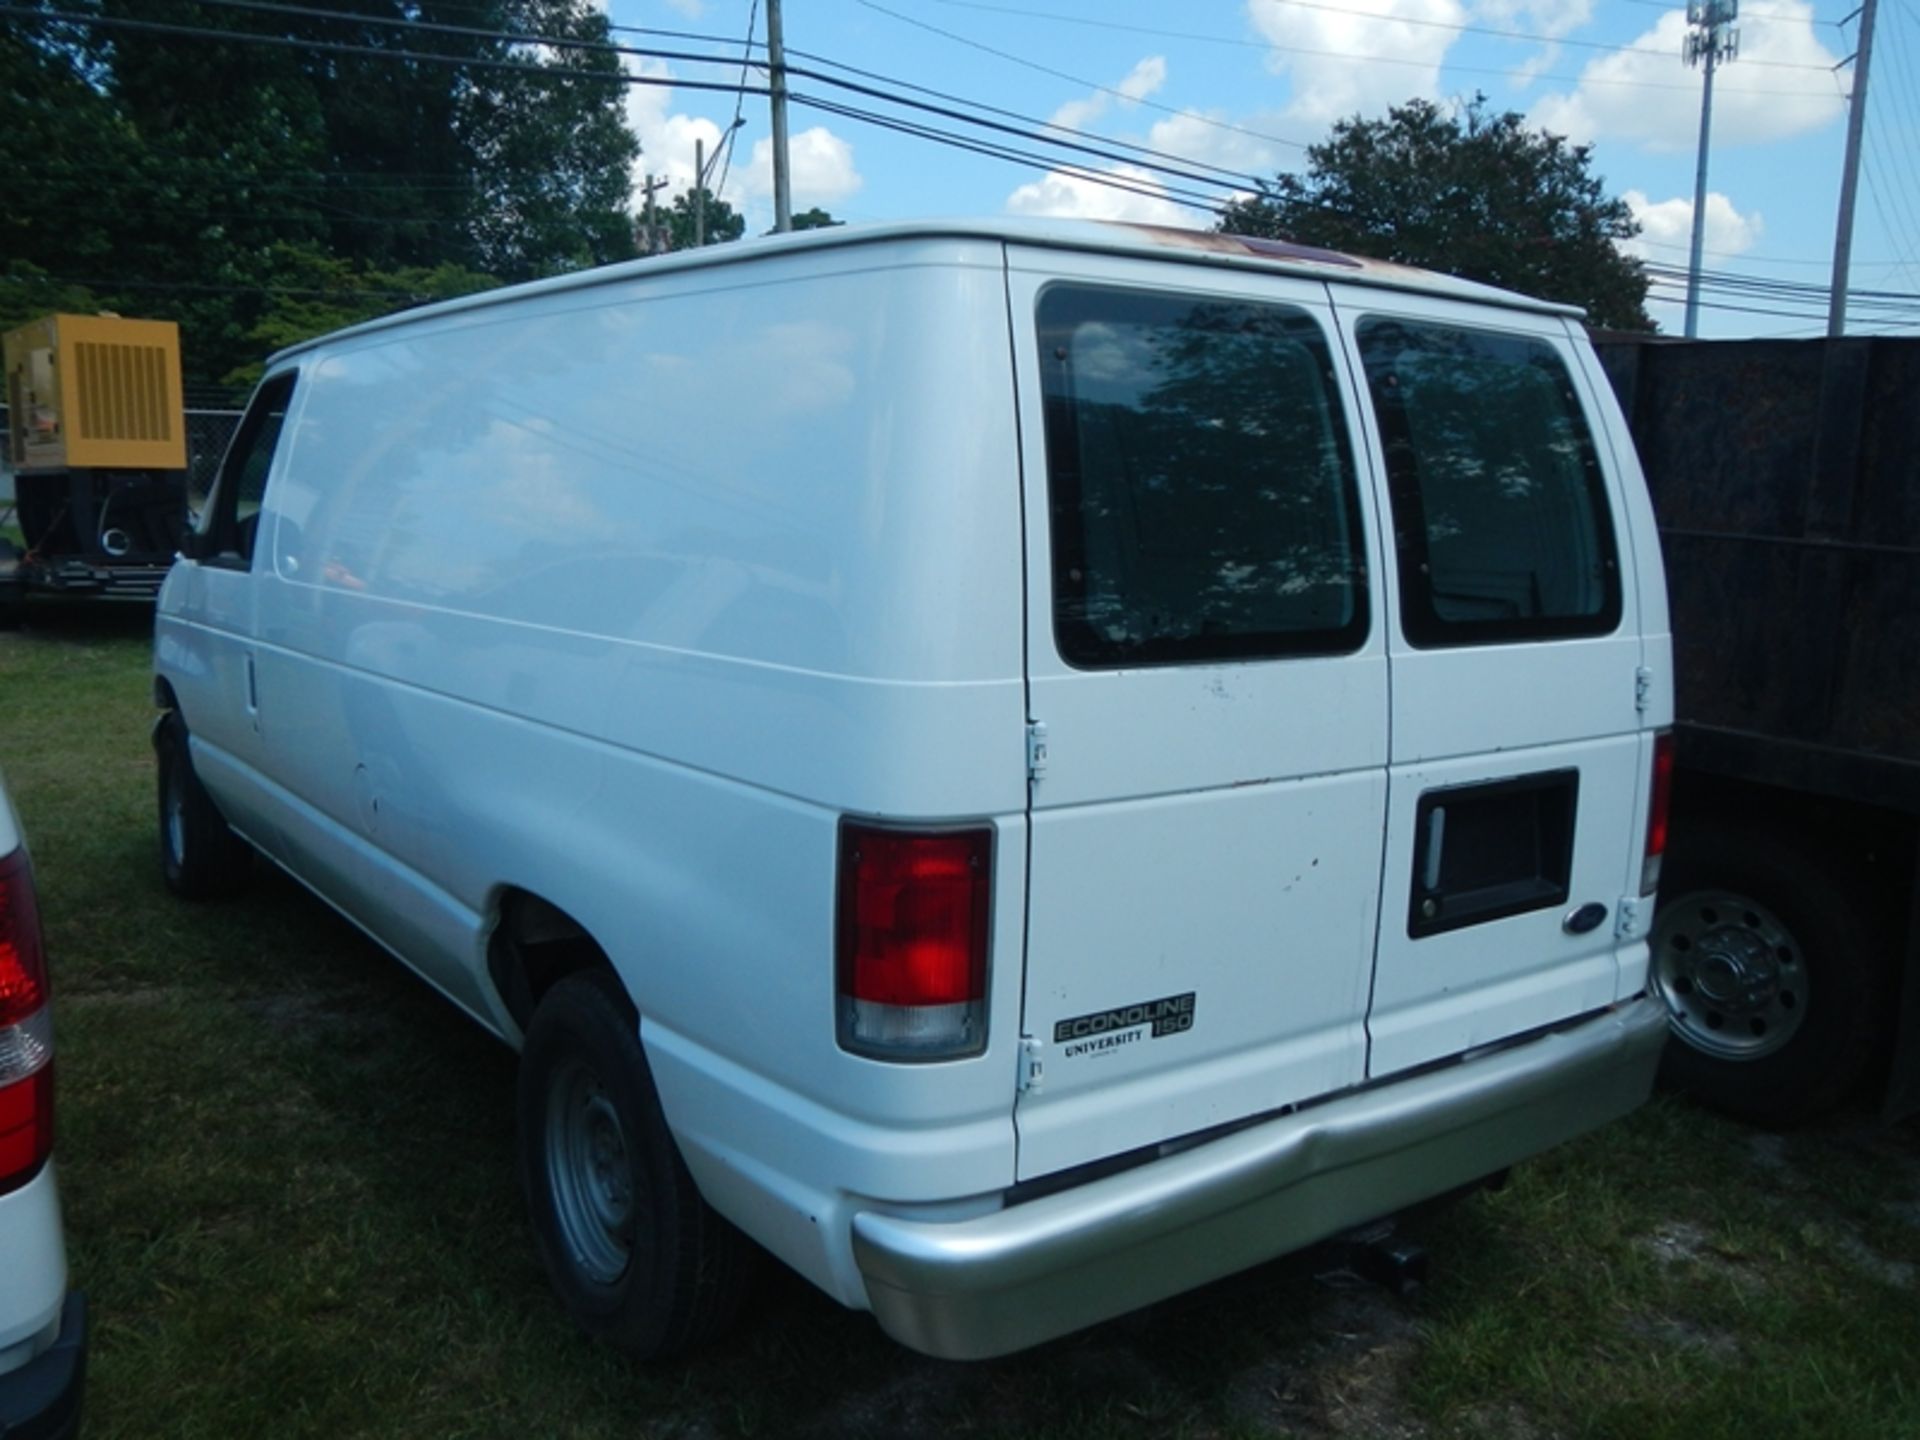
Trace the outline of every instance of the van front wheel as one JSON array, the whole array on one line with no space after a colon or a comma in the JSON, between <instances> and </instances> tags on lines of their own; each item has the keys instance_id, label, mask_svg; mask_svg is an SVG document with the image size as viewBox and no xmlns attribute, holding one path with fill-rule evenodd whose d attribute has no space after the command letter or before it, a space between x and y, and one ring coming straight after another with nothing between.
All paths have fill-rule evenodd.
<instances>
[{"instance_id":1,"label":"van front wheel","mask_svg":"<svg viewBox=\"0 0 1920 1440\"><path fill-rule=\"evenodd\" d=\"M231 830L194 773L186 728L177 713L166 714L154 737L158 767L158 829L163 878L174 895L191 900L215 899L235 894L244 886L251 868L252 848Z\"/></svg>"},{"instance_id":2,"label":"van front wheel","mask_svg":"<svg viewBox=\"0 0 1920 1440\"><path fill-rule=\"evenodd\" d=\"M752 1254L749 1242L702 1200L667 1127L639 1041L637 1017L613 973L595 968L561 981L542 1001L529 1028L520 1066L517 1107L519 1166L535 1242L547 1274L571 1318L581 1329L643 1359L670 1354L713 1337L735 1316L745 1295Z\"/></svg>"}]
</instances>

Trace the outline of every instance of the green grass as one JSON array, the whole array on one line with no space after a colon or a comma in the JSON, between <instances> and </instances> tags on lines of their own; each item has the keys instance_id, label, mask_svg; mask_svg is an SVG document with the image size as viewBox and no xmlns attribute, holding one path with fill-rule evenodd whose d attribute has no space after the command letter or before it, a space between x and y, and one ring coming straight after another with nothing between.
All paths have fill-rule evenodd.
<instances>
[{"instance_id":1,"label":"green grass","mask_svg":"<svg viewBox=\"0 0 1920 1440\"><path fill-rule=\"evenodd\" d=\"M95 1305L90 1436L1193 1436L1342 1435L1711 1437L1919 1437L1920 1135L1845 1126L1781 1139L1746 1131L1670 1101L1518 1170L1509 1186L1414 1223L1433 1253L1432 1287L1412 1303L1316 1281L1312 1259L1286 1261L1022 1356L968 1367L915 1357L788 1275L771 1274L737 1335L684 1361L643 1368L593 1346L567 1328L534 1262L511 1173L512 1057L287 880L264 874L241 901L193 908L164 894L155 862L144 617L75 610L0 639L0 759L33 841L57 986L61 1179L76 1277Z\"/></svg>"}]
</instances>

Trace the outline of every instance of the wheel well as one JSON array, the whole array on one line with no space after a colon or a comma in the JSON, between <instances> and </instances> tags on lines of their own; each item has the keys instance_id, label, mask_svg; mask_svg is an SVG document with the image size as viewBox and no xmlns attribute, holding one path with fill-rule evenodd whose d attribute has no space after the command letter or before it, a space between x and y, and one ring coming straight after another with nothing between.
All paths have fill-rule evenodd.
<instances>
[{"instance_id":1,"label":"wheel well","mask_svg":"<svg viewBox=\"0 0 1920 1440\"><path fill-rule=\"evenodd\" d=\"M510 888L501 894L497 921L489 941L488 970L495 986L517 1024L524 1032L543 997L564 977L594 967L612 968L610 959L585 928L560 909L531 892Z\"/></svg>"},{"instance_id":2,"label":"wheel well","mask_svg":"<svg viewBox=\"0 0 1920 1440\"><path fill-rule=\"evenodd\" d=\"M1674 824L1676 831L1698 816L1741 827L1761 826L1792 845L1814 851L1850 876L1873 907L1873 920L1887 935L1904 936L1908 924L1907 900L1920 840L1920 822L1906 812L1769 784L1708 775L1681 775L1674 792Z\"/></svg>"},{"instance_id":3,"label":"wheel well","mask_svg":"<svg viewBox=\"0 0 1920 1440\"><path fill-rule=\"evenodd\" d=\"M170 684L164 677L156 676L153 681L152 696L155 707L164 711L177 711L178 706L177 698Z\"/></svg>"}]
</instances>

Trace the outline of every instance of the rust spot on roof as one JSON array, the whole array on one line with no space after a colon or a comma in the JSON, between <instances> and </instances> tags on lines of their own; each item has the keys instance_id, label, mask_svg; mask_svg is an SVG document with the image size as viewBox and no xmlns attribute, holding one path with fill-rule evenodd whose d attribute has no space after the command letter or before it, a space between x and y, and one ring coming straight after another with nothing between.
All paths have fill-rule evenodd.
<instances>
[{"instance_id":1,"label":"rust spot on roof","mask_svg":"<svg viewBox=\"0 0 1920 1440\"><path fill-rule=\"evenodd\" d=\"M1340 252L1304 245L1291 241L1127 222L1129 227L1161 243L1230 255L1249 255L1268 259L1300 261L1359 269L1366 269L1366 262Z\"/></svg>"}]
</instances>

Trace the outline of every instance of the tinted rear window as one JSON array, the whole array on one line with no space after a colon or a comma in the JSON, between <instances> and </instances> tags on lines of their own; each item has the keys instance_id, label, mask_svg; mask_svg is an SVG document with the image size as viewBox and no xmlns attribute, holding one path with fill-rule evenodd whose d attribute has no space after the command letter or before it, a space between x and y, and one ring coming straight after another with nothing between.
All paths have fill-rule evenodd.
<instances>
[{"instance_id":1,"label":"tinted rear window","mask_svg":"<svg viewBox=\"0 0 1920 1440\"><path fill-rule=\"evenodd\" d=\"M1042 293L1038 314L1045 399L1056 638L1065 661L1086 668L1333 653L1357 649L1367 632L1362 534L1351 454L1325 335L1308 313L1290 307L1059 285Z\"/></svg>"},{"instance_id":2,"label":"tinted rear window","mask_svg":"<svg viewBox=\"0 0 1920 1440\"><path fill-rule=\"evenodd\" d=\"M1414 645L1437 646L1606 634L1617 626L1621 611L1619 575L1609 508L1593 442L1566 367L1552 346L1540 339L1398 320L1374 319L1359 325L1359 343L1382 436L1396 531L1405 635Z\"/></svg>"}]
</instances>

